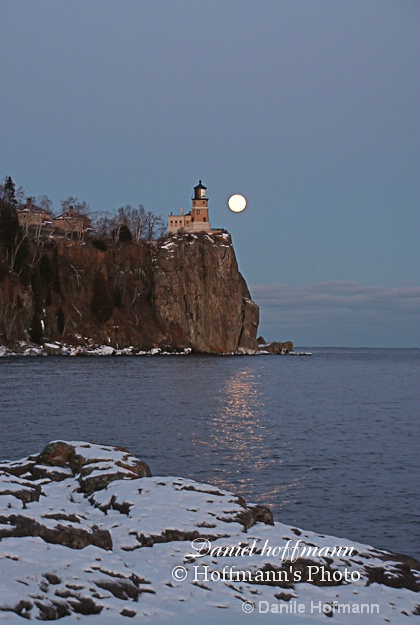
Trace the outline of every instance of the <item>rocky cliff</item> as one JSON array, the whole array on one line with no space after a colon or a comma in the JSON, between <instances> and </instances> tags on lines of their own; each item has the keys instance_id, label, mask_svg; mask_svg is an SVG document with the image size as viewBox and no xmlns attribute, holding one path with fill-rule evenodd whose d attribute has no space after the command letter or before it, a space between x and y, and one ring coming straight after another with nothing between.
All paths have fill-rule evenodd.
<instances>
[{"instance_id":1,"label":"rocky cliff","mask_svg":"<svg viewBox=\"0 0 420 625\"><path fill-rule=\"evenodd\" d=\"M26 243L25 260L18 270L11 271L6 262L0 263L0 344L10 345L20 340L31 340L35 342L62 341L71 344L98 343L120 348L131 346L141 350L156 347L167 349L189 348L202 353L255 352L259 312L239 271L230 235L226 233L194 235L177 235L161 241L105 245L92 242L79 243L63 240Z\"/></svg>"}]
</instances>

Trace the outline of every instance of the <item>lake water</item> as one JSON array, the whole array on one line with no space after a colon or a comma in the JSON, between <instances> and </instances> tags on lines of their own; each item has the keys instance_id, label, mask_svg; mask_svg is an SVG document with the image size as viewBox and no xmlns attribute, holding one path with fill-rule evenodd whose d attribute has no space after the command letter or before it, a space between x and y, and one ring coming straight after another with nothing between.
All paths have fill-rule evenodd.
<instances>
[{"instance_id":1,"label":"lake water","mask_svg":"<svg viewBox=\"0 0 420 625\"><path fill-rule=\"evenodd\" d=\"M419 392L420 350L313 348L313 357L221 357L199 356L73 358L1 358L0 459L15 459L40 451L50 439L81 440L126 446L133 454L148 462L154 475L179 475L214 484L243 495L247 501L269 504L278 521L404 553L419 556Z\"/></svg>"}]
</instances>

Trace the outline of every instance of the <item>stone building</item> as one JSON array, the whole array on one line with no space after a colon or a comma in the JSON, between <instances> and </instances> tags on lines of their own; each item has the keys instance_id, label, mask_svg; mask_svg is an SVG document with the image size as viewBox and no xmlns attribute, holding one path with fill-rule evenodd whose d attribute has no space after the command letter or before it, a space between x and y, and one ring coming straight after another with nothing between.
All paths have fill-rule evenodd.
<instances>
[{"instance_id":1,"label":"stone building","mask_svg":"<svg viewBox=\"0 0 420 625\"><path fill-rule=\"evenodd\" d=\"M52 219L51 212L37 206L33 203L32 198L27 198L26 204L22 205L17 208L17 212L19 224L21 226L26 230L31 227L39 229L50 226L52 226Z\"/></svg>"},{"instance_id":2,"label":"stone building","mask_svg":"<svg viewBox=\"0 0 420 625\"><path fill-rule=\"evenodd\" d=\"M75 211L71 206L68 210L53 219L54 228L59 231L62 231L66 236L70 235L71 236L76 235L80 237L87 231L91 230L92 226L91 220L85 215Z\"/></svg>"},{"instance_id":3,"label":"stone building","mask_svg":"<svg viewBox=\"0 0 420 625\"><path fill-rule=\"evenodd\" d=\"M192 198L192 210L185 214L183 207L176 216L171 212L168 218L168 235L178 232L186 232L190 233L199 232L212 232L209 217L208 199L206 196L207 189L200 180L198 185L194 186L194 194Z\"/></svg>"}]
</instances>

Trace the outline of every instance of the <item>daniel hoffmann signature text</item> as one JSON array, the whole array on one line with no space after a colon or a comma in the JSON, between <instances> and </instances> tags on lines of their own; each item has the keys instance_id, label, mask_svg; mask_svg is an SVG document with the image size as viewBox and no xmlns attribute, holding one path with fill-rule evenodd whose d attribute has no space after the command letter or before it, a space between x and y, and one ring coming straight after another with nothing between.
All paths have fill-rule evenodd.
<instances>
[{"instance_id":1,"label":"daniel hoffmann signature text","mask_svg":"<svg viewBox=\"0 0 420 625\"><path fill-rule=\"evenodd\" d=\"M310 561L305 565L306 573L301 569L292 565L300 559L314 557L351 557L355 552L354 547L342 545L331 547L326 546L320 547L304 545L299 539L293 543L290 539L284 545L271 545L268 539L259 547L256 540L249 544L213 546L209 540L200 538L191 542L192 552L185 555L184 561L192 566L193 582L225 581L234 582L260 582L264 583L281 582L294 582L305 581L310 583L317 581L323 583L357 582L362 578L359 571L346 568L339 570L334 570ZM281 561L282 569L244 570L235 565L225 565L221 569L205 564L195 562L207 556L214 557L276 557ZM178 566L173 569L172 575L175 580L182 581L188 577L188 569L183 566Z\"/></svg>"}]
</instances>

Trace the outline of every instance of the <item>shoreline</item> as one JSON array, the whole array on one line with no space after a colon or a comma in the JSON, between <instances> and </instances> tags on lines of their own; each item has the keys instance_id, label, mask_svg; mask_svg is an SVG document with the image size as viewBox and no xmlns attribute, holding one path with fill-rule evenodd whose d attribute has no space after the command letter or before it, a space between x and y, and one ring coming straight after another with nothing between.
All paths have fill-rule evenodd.
<instances>
[{"instance_id":1,"label":"shoreline","mask_svg":"<svg viewBox=\"0 0 420 625\"><path fill-rule=\"evenodd\" d=\"M156 347L149 350L140 350L131 346L127 347L121 349L107 345L89 344L91 345L72 345L56 342L46 342L40 345L20 340L19 344L12 347L0 346L0 357L22 357L35 356L39 357L52 356L87 357L92 356L96 357L101 356L177 356L197 355L214 356L244 356L248 355L255 356L277 355L288 356L312 356L312 352L298 352L292 351L276 354L261 349L254 352L239 351L235 352L221 353L194 352L190 347L177 350L167 351L161 348Z\"/></svg>"},{"instance_id":2,"label":"shoreline","mask_svg":"<svg viewBox=\"0 0 420 625\"><path fill-rule=\"evenodd\" d=\"M345 539L325 535L275 521L270 510L263 505L247 504L241 496L212 485L180 477L151 475L149 466L121 447L63 440L50 442L40 453L19 460L0 463L0 613L5 622L16 622L16 617L55 620L64 617L83 618L84 622L126 622L127 617L148 618L150 623L179 622L205 612L224 625L246 614L247 623L266 622L273 615L286 614L292 625L305 614L314 623L325 624L325 616L334 616L336 625L348 625L350 613L352 625L364 623L367 614L372 625L401 623L401 615L418 615L418 593L420 589L420 562L416 559Z\"/></svg>"}]
</instances>

